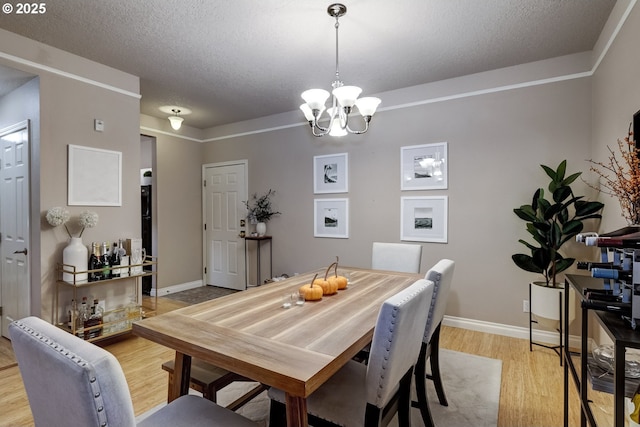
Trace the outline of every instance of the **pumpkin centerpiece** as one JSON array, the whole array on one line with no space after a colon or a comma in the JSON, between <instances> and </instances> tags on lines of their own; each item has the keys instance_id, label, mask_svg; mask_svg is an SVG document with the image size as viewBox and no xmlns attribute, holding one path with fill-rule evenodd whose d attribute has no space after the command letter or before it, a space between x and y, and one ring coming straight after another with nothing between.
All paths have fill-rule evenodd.
<instances>
[{"instance_id":1,"label":"pumpkin centerpiece","mask_svg":"<svg viewBox=\"0 0 640 427\"><path fill-rule=\"evenodd\" d=\"M323 290L323 295L332 295L336 293L338 289L338 285L336 281L329 277L329 273L332 267L338 263L332 263L327 269L325 273L324 279L315 279L314 283L321 286Z\"/></svg>"},{"instance_id":2,"label":"pumpkin centerpiece","mask_svg":"<svg viewBox=\"0 0 640 427\"><path fill-rule=\"evenodd\" d=\"M346 277L338 275L337 270L339 262L339 258L337 256L336 258L336 262L331 265L334 266L334 275L333 275L327 279L330 282L334 282L337 287L338 290L342 290L347 288L348 284L348 280ZM329 270L331 267L330 265Z\"/></svg>"},{"instance_id":3,"label":"pumpkin centerpiece","mask_svg":"<svg viewBox=\"0 0 640 427\"><path fill-rule=\"evenodd\" d=\"M314 301L321 300L323 295L323 288L315 283L317 277L317 273L308 285L306 284L299 288L299 292L303 294L306 301Z\"/></svg>"}]
</instances>

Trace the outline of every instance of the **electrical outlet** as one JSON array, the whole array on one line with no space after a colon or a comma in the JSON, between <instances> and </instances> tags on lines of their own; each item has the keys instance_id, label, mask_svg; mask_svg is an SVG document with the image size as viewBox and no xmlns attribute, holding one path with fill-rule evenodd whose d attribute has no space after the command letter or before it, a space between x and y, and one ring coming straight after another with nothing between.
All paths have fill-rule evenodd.
<instances>
[{"instance_id":1,"label":"electrical outlet","mask_svg":"<svg viewBox=\"0 0 640 427\"><path fill-rule=\"evenodd\" d=\"M529 300L523 300L523 312L528 313L530 310Z\"/></svg>"}]
</instances>

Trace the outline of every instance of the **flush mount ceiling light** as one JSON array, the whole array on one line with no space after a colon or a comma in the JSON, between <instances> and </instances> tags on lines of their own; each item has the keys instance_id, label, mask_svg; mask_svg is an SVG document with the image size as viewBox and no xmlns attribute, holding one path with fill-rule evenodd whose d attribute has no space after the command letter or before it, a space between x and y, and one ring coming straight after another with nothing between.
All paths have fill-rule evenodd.
<instances>
[{"instance_id":1,"label":"flush mount ceiling light","mask_svg":"<svg viewBox=\"0 0 640 427\"><path fill-rule=\"evenodd\" d=\"M186 115L191 113L191 110L183 107L175 106L163 106L159 108L162 112L167 113L172 115L168 117L172 128L175 130L180 130L184 118L179 115Z\"/></svg>"},{"instance_id":2,"label":"flush mount ceiling light","mask_svg":"<svg viewBox=\"0 0 640 427\"><path fill-rule=\"evenodd\" d=\"M363 90L356 86L344 86L339 76L338 43L339 17L346 15L347 8L342 4L337 3L329 6L326 13L335 18L336 48L336 65L335 80L332 84L332 107L326 109L325 103L330 95L328 91L321 89L312 89L304 91L301 95L305 102L300 107L312 130L313 135L317 137L323 136L328 134L332 136L342 136L348 133L359 134L367 132L371 119L375 112L377 107L381 100L374 97L357 98ZM349 116L355 104L364 120L364 130L354 130L349 127ZM330 119L327 127L319 126L325 108Z\"/></svg>"},{"instance_id":3,"label":"flush mount ceiling light","mask_svg":"<svg viewBox=\"0 0 640 427\"><path fill-rule=\"evenodd\" d=\"M174 130L178 130L181 126L184 119L181 117L179 117L179 113L182 111L179 109L173 109L172 112L176 115L172 116L169 116L168 118L171 124L171 126Z\"/></svg>"}]
</instances>

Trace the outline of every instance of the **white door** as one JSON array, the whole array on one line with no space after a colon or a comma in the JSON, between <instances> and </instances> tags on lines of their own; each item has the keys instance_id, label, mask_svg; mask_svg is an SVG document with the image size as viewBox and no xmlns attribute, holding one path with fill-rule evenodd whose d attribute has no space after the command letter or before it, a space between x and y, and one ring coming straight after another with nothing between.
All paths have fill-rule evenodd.
<instances>
[{"instance_id":1,"label":"white door","mask_svg":"<svg viewBox=\"0 0 640 427\"><path fill-rule=\"evenodd\" d=\"M8 337L8 326L11 321L30 315L30 289L28 240L29 232L29 122L25 121L10 127L0 130L0 141L1 145L0 160L0 221L0 295L0 305L2 309L1 323L2 336Z\"/></svg>"},{"instance_id":2,"label":"white door","mask_svg":"<svg viewBox=\"0 0 640 427\"><path fill-rule=\"evenodd\" d=\"M240 290L246 289L245 261L245 253L244 240L240 236L240 232L245 229L240 225L245 215L245 208L243 201L247 200L247 165L246 161L232 164L205 165L203 169L204 179L204 207L205 245L204 249L205 263L205 284Z\"/></svg>"}]
</instances>

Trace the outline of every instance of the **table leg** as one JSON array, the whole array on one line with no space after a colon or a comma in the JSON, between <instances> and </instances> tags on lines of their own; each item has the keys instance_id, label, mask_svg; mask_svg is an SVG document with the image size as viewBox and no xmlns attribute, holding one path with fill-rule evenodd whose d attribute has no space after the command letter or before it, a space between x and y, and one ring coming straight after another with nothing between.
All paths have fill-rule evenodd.
<instances>
[{"instance_id":1,"label":"table leg","mask_svg":"<svg viewBox=\"0 0 640 427\"><path fill-rule=\"evenodd\" d=\"M191 362L191 356L181 353L176 351L173 376L173 383L169 395L169 403L181 396L188 394L189 390Z\"/></svg>"},{"instance_id":2,"label":"table leg","mask_svg":"<svg viewBox=\"0 0 640 427\"><path fill-rule=\"evenodd\" d=\"M286 407L287 427L308 427L307 413L306 398L297 396L292 396L288 393L285 393Z\"/></svg>"},{"instance_id":3,"label":"table leg","mask_svg":"<svg viewBox=\"0 0 640 427\"><path fill-rule=\"evenodd\" d=\"M624 392L625 392L625 346L621 344L619 340L616 340L614 347L614 395L616 396L614 404L614 426L619 427L623 427L625 423Z\"/></svg>"},{"instance_id":4,"label":"table leg","mask_svg":"<svg viewBox=\"0 0 640 427\"><path fill-rule=\"evenodd\" d=\"M261 242L259 239L257 242L257 286L261 286Z\"/></svg>"}]
</instances>

